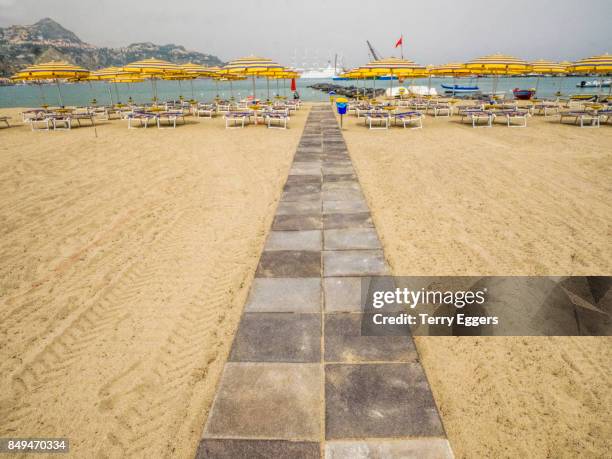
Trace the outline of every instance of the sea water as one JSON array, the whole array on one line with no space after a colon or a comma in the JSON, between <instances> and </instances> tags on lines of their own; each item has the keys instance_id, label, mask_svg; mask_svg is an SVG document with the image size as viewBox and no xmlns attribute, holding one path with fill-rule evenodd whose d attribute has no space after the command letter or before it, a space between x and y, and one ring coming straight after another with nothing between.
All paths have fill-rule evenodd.
<instances>
[{"instance_id":1,"label":"sea water","mask_svg":"<svg viewBox=\"0 0 612 459\"><path fill-rule=\"evenodd\" d=\"M64 105L71 106L89 105L94 98L100 105L120 102L127 103L130 96L135 103L144 103L151 102L153 95L153 85L149 80L141 83L124 83L110 84L105 82L63 83L59 87L55 84L36 85L36 84L5 86L0 87L0 107L33 107L45 104L53 106L60 105L60 92ZM195 99L201 101L211 101L217 96L223 99L235 98L241 99L252 94L253 86L252 79L232 82L216 82L209 79L199 79L190 81L156 81L158 101L177 99L182 95L186 99ZM582 81L592 81L594 77L542 77L537 82L537 77L506 78L500 77L497 82L497 92L504 91L508 97L512 97L511 91L515 88L528 89L538 87L537 97L553 97L560 90L563 95L586 93L609 93L609 88L577 88L576 84ZM477 85L482 92L491 92L495 83L494 78L483 77L470 79L432 78L430 83L428 78L405 80L401 83L393 80L393 86L430 85L437 90L439 94L444 94L441 84ZM364 87L364 80L333 81L329 79L297 79L297 89L303 101L328 101L329 94L307 87L316 83L330 83L345 86ZM292 97L289 81L277 80L269 80L258 78L256 82L256 96L261 99L273 98L276 94ZM365 87L388 88L391 84L390 80L366 81Z\"/></svg>"}]
</instances>

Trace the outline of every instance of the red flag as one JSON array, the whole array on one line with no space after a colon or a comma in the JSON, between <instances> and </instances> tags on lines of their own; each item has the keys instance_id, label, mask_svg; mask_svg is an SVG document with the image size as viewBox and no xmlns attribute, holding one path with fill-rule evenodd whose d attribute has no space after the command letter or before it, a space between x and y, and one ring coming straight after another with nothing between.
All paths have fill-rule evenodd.
<instances>
[{"instance_id":1,"label":"red flag","mask_svg":"<svg viewBox=\"0 0 612 459\"><path fill-rule=\"evenodd\" d=\"M291 83L291 91L296 91L297 87L296 88L296 83L295 78L292 78Z\"/></svg>"},{"instance_id":2,"label":"red flag","mask_svg":"<svg viewBox=\"0 0 612 459\"><path fill-rule=\"evenodd\" d=\"M396 49L399 46L403 45L403 36L401 36L399 40L396 42L395 47Z\"/></svg>"}]
</instances>

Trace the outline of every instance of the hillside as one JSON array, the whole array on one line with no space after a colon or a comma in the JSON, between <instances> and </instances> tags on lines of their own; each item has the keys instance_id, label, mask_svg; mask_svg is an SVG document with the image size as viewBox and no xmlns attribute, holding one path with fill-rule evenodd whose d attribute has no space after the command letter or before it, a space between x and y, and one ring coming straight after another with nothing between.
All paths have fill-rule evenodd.
<instances>
[{"instance_id":1,"label":"hillside","mask_svg":"<svg viewBox=\"0 0 612 459\"><path fill-rule=\"evenodd\" d=\"M124 65L132 61L146 58L155 57L177 63L193 62L205 65L222 65L223 63L218 57L208 54L187 50L183 46L172 44L159 45L148 42L131 44L125 47L117 48L98 47L84 42L75 34L50 18L45 18L31 25L15 25L0 29L0 77L8 77L27 65L54 60L65 60L90 69L95 69L112 65Z\"/></svg>"}]
</instances>

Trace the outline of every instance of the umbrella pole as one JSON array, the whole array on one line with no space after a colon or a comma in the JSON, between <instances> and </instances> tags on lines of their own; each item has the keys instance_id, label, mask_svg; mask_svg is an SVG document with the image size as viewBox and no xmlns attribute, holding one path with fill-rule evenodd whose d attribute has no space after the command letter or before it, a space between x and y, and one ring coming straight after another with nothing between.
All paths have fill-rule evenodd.
<instances>
[{"instance_id":1,"label":"umbrella pole","mask_svg":"<svg viewBox=\"0 0 612 459\"><path fill-rule=\"evenodd\" d=\"M57 87L58 91L59 100L60 102L60 106L63 107L64 105L61 90L59 80L56 80Z\"/></svg>"},{"instance_id":2,"label":"umbrella pole","mask_svg":"<svg viewBox=\"0 0 612 459\"><path fill-rule=\"evenodd\" d=\"M233 85L233 83L231 79L230 80L230 87L231 99L234 100Z\"/></svg>"},{"instance_id":3,"label":"umbrella pole","mask_svg":"<svg viewBox=\"0 0 612 459\"><path fill-rule=\"evenodd\" d=\"M269 77L266 77L267 87L267 99L269 102L270 98L270 92Z\"/></svg>"},{"instance_id":4,"label":"umbrella pole","mask_svg":"<svg viewBox=\"0 0 612 459\"><path fill-rule=\"evenodd\" d=\"M114 85L116 97L117 102L120 103L120 96L118 91L118 87L116 82L113 83Z\"/></svg>"},{"instance_id":5,"label":"umbrella pole","mask_svg":"<svg viewBox=\"0 0 612 459\"><path fill-rule=\"evenodd\" d=\"M114 103L111 88L111 83L108 83L107 86L108 93L110 98L110 102L111 106L115 104Z\"/></svg>"},{"instance_id":6,"label":"umbrella pole","mask_svg":"<svg viewBox=\"0 0 612 459\"><path fill-rule=\"evenodd\" d=\"M41 84L39 83L37 83L38 86L41 94L41 98L42 104L41 106L46 105L46 100L45 98L43 89Z\"/></svg>"},{"instance_id":7,"label":"umbrella pole","mask_svg":"<svg viewBox=\"0 0 612 459\"><path fill-rule=\"evenodd\" d=\"M276 78L276 96L280 96L279 85L279 80L280 79Z\"/></svg>"},{"instance_id":8,"label":"umbrella pole","mask_svg":"<svg viewBox=\"0 0 612 459\"><path fill-rule=\"evenodd\" d=\"M391 72L390 85L390 97L393 98L393 72Z\"/></svg>"},{"instance_id":9,"label":"umbrella pole","mask_svg":"<svg viewBox=\"0 0 612 459\"><path fill-rule=\"evenodd\" d=\"M539 88L540 75L539 74L536 80L535 93L533 94L537 97L538 88Z\"/></svg>"},{"instance_id":10,"label":"umbrella pole","mask_svg":"<svg viewBox=\"0 0 612 459\"><path fill-rule=\"evenodd\" d=\"M256 97L256 89L255 76L253 73L252 78L252 91L253 99L257 98Z\"/></svg>"},{"instance_id":11,"label":"umbrella pole","mask_svg":"<svg viewBox=\"0 0 612 459\"><path fill-rule=\"evenodd\" d=\"M195 100L194 93L194 88L193 79L190 80L191 88L192 100Z\"/></svg>"}]
</instances>

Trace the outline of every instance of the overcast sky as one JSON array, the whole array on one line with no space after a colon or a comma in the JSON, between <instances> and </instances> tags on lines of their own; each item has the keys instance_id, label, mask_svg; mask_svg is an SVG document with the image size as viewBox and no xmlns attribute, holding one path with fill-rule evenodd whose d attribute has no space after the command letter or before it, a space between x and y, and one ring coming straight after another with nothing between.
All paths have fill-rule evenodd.
<instances>
[{"instance_id":1,"label":"overcast sky","mask_svg":"<svg viewBox=\"0 0 612 459\"><path fill-rule=\"evenodd\" d=\"M527 59L547 58L557 60L572 60L612 51L612 0L498 0L423 0L419 1L399 0L228 0L163 0L130 1L120 0L0 0L0 26L32 23L43 17L50 17L78 35L83 40L94 45L116 47L142 41L151 41L158 44L175 43L197 51L214 54L226 61L244 55L254 54L270 57L286 65L293 64L295 51L300 62L306 53L312 61L317 54L321 65L335 53L343 55L346 66L363 65L369 58L365 41L369 39L383 56L400 55L393 47L400 34L404 34L405 56L422 64L444 63L450 61L463 61L493 52L503 52Z\"/></svg>"}]
</instances>

